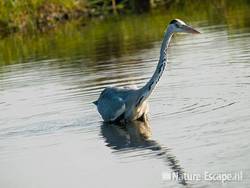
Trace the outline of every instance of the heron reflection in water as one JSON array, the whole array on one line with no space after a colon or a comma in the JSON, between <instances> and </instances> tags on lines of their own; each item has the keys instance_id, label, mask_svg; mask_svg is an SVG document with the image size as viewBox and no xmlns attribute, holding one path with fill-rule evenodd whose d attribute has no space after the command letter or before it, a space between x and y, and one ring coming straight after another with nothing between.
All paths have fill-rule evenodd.
<instances>
[{"instance_id":1,"label":"heron reflection in water","mask_svg":"<svg viewBox=\"0 0 250 188\"><path fill-rule=\"evenodd\" d=\"M101 135L104 139L107 146L117 151L129 151L133 152L133 150L138 149L148 150L152 152L149 154L151 154L158 158L160 157L162 159L166 162L168 166L172 169L173 173L177 174L179 178L179 183L183 185L188 185L184 177L184 172L178 163L178 161L175 156L170 153L170 149L161 145L156 141L151 138L151 128L149 124L148 120L145 121L135 121L129 122L125 124L115 123L111 123L103 122L101 129Z\"/></svg>"}]
</instances>

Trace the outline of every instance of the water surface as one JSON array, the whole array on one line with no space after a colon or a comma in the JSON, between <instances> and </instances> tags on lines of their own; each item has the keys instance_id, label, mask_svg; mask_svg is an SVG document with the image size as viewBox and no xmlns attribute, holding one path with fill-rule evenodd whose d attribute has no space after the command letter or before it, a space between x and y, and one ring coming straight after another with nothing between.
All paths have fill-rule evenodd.
<instances>
[{"instance_id":1,"label":"water surface","mask_svg":"<svg viewBox=\"0 0 250 188\"><path fill-rule=\"evenodd\" d=\"M2 39L1 46L6 45L6 51L1 55L0 84L0 186L6 188L27 187L176 187L222 187L222 182L200 181L169 181L161 177L167 173L176 172L180 174L187 173L195 173L202 174L206 171L213 173L233 173L243 171L243 181L226 182L225 187L248 187L250 183L250 104L250 27L247 23L247 10L238 8L234 10L244 22L233 19L219 21L209 17L194 18L188 22L201 31L202 35L179 35L174 37L168 52L169 60L166 71L149 100L150 106L150 115L149 122L132 124L122 127L104 124L92 102L96 100L102 89L109 85L124 86L134 84L141 86L150 78L157 64L162 33L169 18L165 13L130 17L117 21L113 20L99 23L93 23L86 27L67 26L60 32L35 36L29 39L22 36L18 36Z\"/></svg>"}]
</instances>

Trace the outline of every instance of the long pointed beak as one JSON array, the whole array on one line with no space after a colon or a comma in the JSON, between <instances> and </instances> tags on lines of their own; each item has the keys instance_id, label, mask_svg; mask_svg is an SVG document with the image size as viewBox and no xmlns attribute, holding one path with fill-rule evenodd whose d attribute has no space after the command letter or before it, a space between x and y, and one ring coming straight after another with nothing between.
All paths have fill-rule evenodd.
<instances>
[{"instance_id":1,"label":"long pointed beak","mask_svg":"<svg viewBox=\"0 0 250 188\"><path fill-rule=\"evenodd\" d=\"M200 32L190 26L186 25L184 25L183 28L184 31L188 33L196 34L200 34Z\"/></svg>"}]
</instances>

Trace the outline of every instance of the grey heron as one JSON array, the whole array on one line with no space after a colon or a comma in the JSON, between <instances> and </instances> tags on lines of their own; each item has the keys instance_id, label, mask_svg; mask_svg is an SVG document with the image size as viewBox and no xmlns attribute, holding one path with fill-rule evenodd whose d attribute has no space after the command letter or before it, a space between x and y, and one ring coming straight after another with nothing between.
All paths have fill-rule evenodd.
<instances>
[{"instance_id":1,"label":"grey heron","mask_svg":"<svg viewBox=\"0 0 250 188\"><path fill-rule=\"evenodd\" d=\"M147 101L148 98L154 89L160 78L165 68L167 61L167 50L171 39L174 33L191 33L195 34L200 33L184 22L178 19L173 19L169 24L165 32L161 47L160 53L160 57L155 71L153 75L149 81L142 87L138 88L134 86L125 88L109 87L105 88L101 93L97 101L93 102L97 107L98 111L102 117L105 122L112 122L116 121L121 122L125 121L126 122L135 120L139 120L146 121L149 108Z\"/></svg>"}]
</instances>

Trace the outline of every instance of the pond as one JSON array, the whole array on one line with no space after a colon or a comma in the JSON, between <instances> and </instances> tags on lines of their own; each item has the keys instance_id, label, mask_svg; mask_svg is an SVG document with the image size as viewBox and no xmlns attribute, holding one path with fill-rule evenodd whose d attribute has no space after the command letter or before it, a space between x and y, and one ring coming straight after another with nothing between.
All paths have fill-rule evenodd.
<instances>
[{"instance_id":1,"label":"pond","mask_svg":"<svg viewBox=\"0 0 250 188\"><path fill-rule=\"evenodd\" d=\"M249 187L250 181L250 45L250 24L249 5L233 2L227 6L204 4L198 9L196 4L189 10L180 11L177 6L170 12L164 11L134 16L128 16L100 21L94 20L86 26L76 23L66 24L56 31L29 36L15 35L0 40L0 177L0 187L10 188L23 187L125 187L195 187ZM166 25L174 17L179 17L203 33L199 35L175 35L168 52L169 61L163 76L149 99L150 111L149 122L129 124L125 127L104 124L93 103L105 86L127 86L133 84L143 86L152 75L158 61L161 41ZM238 174L239 178L227 182L206 180L203 176L206 172L214 175L225 174ZM168 179L168 175L173 173L202 176L201 180L193 180L189 176L180 181ZM192 13L195 8L198 12Z\"/></svg>"}]
</instances>

